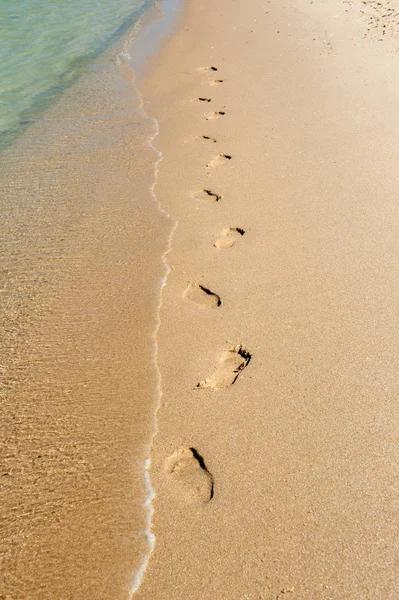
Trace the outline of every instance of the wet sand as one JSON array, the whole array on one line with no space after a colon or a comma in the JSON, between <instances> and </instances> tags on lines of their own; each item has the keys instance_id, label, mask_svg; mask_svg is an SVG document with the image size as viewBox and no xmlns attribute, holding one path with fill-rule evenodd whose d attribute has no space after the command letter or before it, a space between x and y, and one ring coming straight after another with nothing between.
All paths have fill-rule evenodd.
<instances>
[{"instance_id":1,"label":"wet sand","mask_svg":"<svg viewBox=\"0 0 399 600\"><path fill-rule=\"evenodd\" d=\"M117 45L93 65L1 158L1 300L1 451L0 598L10 600L127 600L137 583L136 576L151 547L146 531L149 507L144 505L149 493L144 470L155 425L154 412L160 398L154 339L157 324L161 281L167 272L161 256L166 251L173 224L159 209L151 190L155 180L154 166L160 155L149 145L157 125L143 113L128 67L117 66Z\"/></svg>"},{"instance_id":2,"label":"wet sand","mask_svg":"<svg viewBox=\"0 0 399 600\"><path fill-rule=\"evenodd\" d=\"M398 139L397 98L398 19L393 17L391 2L275 2L188 1L177 33L166 42L140 83L148 112L158 118L160 133L155 146L163 152L155 194L163 207L178 223L167 260L171 269L162 299L158 362L162 378L162 402L157 414L159 431L153 444L151 478L156 491L153 531L157 540L143 584L135 597L141 600L229 600L397 598L398 391L399 269Z\"/></svg>"}]
</instances>

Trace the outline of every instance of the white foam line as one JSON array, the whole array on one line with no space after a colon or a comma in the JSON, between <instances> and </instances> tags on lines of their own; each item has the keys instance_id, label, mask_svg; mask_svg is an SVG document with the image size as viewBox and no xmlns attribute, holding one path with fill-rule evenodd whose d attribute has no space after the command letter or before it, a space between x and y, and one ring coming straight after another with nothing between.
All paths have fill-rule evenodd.
<instances>
[{"instance_id":1,"label":"white foam line","mask_svg":"<svg viewBox=\"0 0 399 600\"><path fill-rule=\"evenodd\" d=\"M132 600L133 596L142 584L143 578L148 566L150 558L154 550L156 538L152 531L153 517L154 512L153 501L156 495L150 479L151 454L154 440L159 430L157 422L157 413L161 406L162 394L162 384L161 375L158 363L158 332L161 324L160 313L162 305L162 290L166 285L168 276L170 272L170 268L167 262L167 256L172 248L172 239L178 225L177 220L172 217L162 208L155 194L155 188L158 181L159 165L164 155L154 146L153 141L159 134L159 125L157 120L148 116L144 109L142 97L135 84L137 95L140 101L140 107L145 117L151 120L155 127L155 132L148 142L149 147L155 152L158 157L154 166L154 181L150 188L150 192L160 211L169 218L173 222L173 226L167 242L167 248L161 258L165 273L161 281L156 326L153 336L154 350L154 355L153 359L156 372L158 404L155 411L153 433L147 449L147 458L144 464L144 477L148 494L142 506L146 512L146 529L140 533L146 538L148 550L141 563L138 569L134 574L132 583L129 594L129 600Z\"/></svg>"}]
</instances>

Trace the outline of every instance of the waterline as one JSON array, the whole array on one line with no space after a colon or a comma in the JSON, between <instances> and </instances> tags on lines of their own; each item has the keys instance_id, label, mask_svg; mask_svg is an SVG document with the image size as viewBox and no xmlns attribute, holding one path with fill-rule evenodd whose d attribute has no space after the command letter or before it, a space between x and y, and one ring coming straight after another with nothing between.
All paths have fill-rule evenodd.
<instances>
[{"instance_id":1,"label":"waterline","mask_svg":"<svg viewBox=\"0 0 399 600\"><path fill-rule=\"evenodd\" d=\"M107 0L70 0L61 2L34 0L11 0L0 4L0 59L2 67L0 73L0 149L7 147L20 132L29 127L38 115L64 90L78 77L83 74L92 60L99 55L125 33L153 3L153 0L117 0L111 3Z\"/></svg>"}]
</instances>

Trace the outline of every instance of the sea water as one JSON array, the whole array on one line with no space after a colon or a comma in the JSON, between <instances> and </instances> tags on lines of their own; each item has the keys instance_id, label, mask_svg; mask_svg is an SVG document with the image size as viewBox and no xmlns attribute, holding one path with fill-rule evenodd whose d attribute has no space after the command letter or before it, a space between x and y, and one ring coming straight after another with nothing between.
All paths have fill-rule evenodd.
<instances>
[{"instance_id":1,"label":"sea water","mask_svg":"<svg viewBox=\"0 0 399 600\"><path fill-rule=\"evenodd\" d=\"M134 22L153 1L146 0L0 0L0 139L2 145L9 142L23 127L30 123L37 113L80 74L88 62Z\"/></svg>"},{"instance_id":2,"label":"sea water","mask_svg":"<svg viewBox=\"0 0 399 600\"><path fill-rule=\"evenodd\" d=\"M160 393L159 376L155 360L160 292L166 273L164 257L174 223L160 209L154 194L157 164L161 157L152 144L158 128L155 120L145 114L130 65L134 24L150 3L135 0L0 0L0 118L1 142L0 165L0 421L1 505L0 538L0 597L23 600L128 600L138 586L152 546L150 528L152 491L146 471Z\"/></svg>"}]
</instances>

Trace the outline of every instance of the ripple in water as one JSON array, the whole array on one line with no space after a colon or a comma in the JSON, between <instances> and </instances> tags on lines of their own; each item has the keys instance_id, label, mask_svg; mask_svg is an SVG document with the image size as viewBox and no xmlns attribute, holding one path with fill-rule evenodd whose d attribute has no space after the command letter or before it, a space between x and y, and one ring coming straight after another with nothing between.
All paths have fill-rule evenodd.
<instances>
[{"instance_id":1,"label":"ripple in water","mask_svg":"<svg viewBox=\"0 0 399 600\"><path fill-rule=\"evenodd\" d=\"M70 84L84 69L89 59L101 52L107 45L135 21L149 5L154 4L151 0L9 0L0 3L0 149L8 145L23 128L30 124L35 117L56 95L60 91Z\"/></svg>"},{"instance_id":2,"label":"ripple in water","mask_svg":"<svg viewBox=\"0 0 399 600\"><path fill-rule=\"evenodd\" d=\"M129 66L115 59L125 49L124 36L95 62L86 60L129 21L133 8L144 9L145 2L13 1L1 3L0 25L8 31L7 41L0 32L2 69L1 127L9 131L9 144L0 161L0 296L2 301L0 359L0 463L2 467L0 542L2 569L0 597L36 600L128 600L139 581L151 547L149 486L145 470L149 442L154 432L154 413L159 401L159 382L155 361L154 333L157 326L160 288L166 273L162 257L168 246L172 222L159 210L152 193L159 154L150 145L156 130L155 123L143 113ZM66 88L46 110L42 110L56 89ZM33 121L23 135L16 136L23 121ZM17 43L12 57L11 36ZM40 118L32 119L40 107Z\"/></svg>"}]
</instances>

